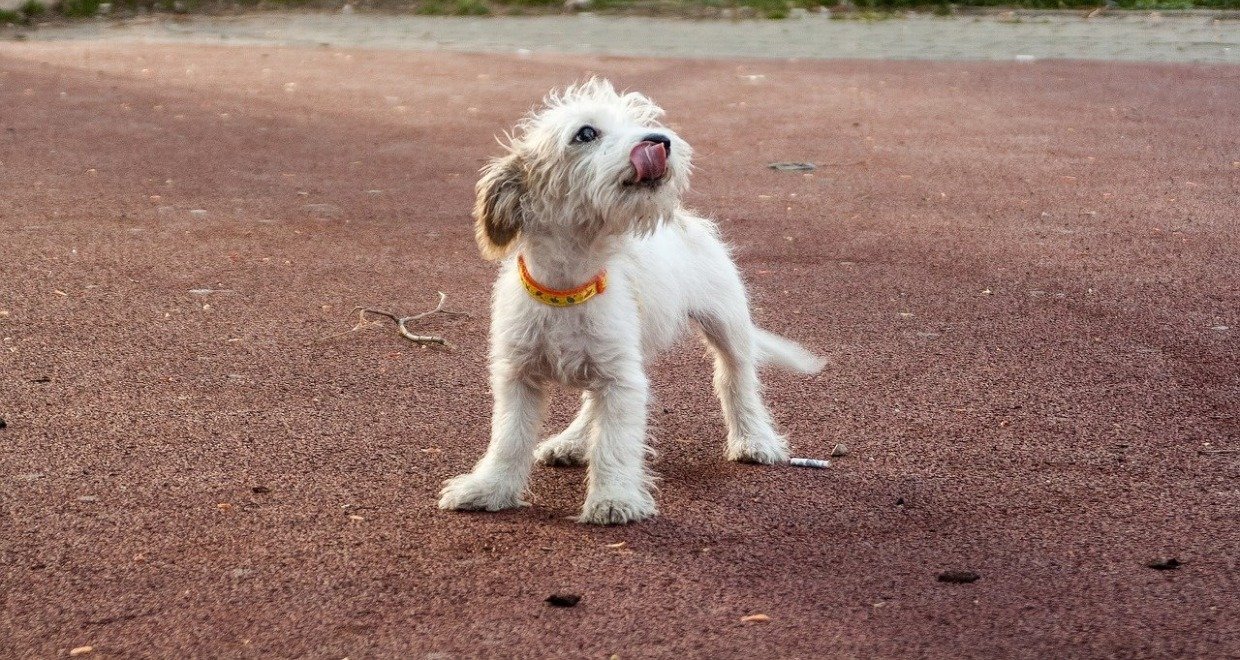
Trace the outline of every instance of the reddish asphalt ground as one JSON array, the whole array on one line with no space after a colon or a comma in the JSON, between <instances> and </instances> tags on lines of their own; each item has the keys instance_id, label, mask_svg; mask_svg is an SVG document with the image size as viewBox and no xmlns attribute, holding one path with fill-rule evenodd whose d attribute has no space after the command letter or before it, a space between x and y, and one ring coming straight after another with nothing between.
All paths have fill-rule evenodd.
<instances>
[{"instance_id":1,"label":"reddish asphalt ground","mask_svg":"<svg viewBox=\"0 0 1240 660\"><path fill-rule=\"evenodd\" d=\"M684 657L1224 658L1240 654L1240 67L1173 65L662 61L589 57L533 58L306 49L6 44L0 48L0 394L0 658L55 658L88 644L96 657ZM661 517L619 529L570 522L584 495L579 469L536 469L531 508L496 514L444 513L434 506L440 480L470 468L489 436L485 352L491 265L477 258L469 216L475 173L501 132L548 89L595 72L653 95L697 152L698 175L687 203L718 218L749 280L758 320L832 358L830 368L814 378L769 372L768 398L797 455L825 458L839 441L852 451L826 471L738 465L723 461L723 428L702 349L689 343L652 366L657 398L652 410ZM416 348L388 326L349 331L357 304L411 313L433 306L437 289L466 317L435 316L417 328L446 336L456 348ZM815 161L813 175L767 170L771 161ZM946 570L976 571L971 585L937 581ZM543 603L553 592L582 596L571 610ZM556 426L567 421L573 398L565 393L553 409ZM1175 571L1147 567L1160 556L1183 562Z\"/></svg>"}]
</instances>

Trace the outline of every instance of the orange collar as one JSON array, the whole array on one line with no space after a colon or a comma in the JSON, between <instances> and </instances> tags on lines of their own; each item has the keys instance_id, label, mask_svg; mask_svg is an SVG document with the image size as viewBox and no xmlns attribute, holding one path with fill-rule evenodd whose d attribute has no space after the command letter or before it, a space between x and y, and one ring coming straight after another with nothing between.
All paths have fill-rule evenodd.
<instances>
[{"instance_id":1,"label":"orange collar","mask_svg":"<svg viewBox=\"0 0 1240 660\"><path fill-rule=\"evenodd\" d=\"M580 287L570 290L557 290L548 288L535 281L528 271L523 255L518 255L518 271L522 283L531 297L538 301L552 306L567 307L583 303L596 295L601 294L605 291L607 282L606 270L601 272L593 279Z\"/></svg>"}]
</instances>

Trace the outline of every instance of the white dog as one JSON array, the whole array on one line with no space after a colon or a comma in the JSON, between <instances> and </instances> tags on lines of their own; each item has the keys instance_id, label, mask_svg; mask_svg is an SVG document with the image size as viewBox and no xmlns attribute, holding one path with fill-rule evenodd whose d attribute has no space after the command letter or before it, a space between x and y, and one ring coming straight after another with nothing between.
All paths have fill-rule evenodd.
<instances>
[{"instance_id":1,"label":"white dog","mask_svg":"<svg viewBox=\"0 0 1240 660\"><path fill-rule=\"evenodd\" d=\"M505 258L494 291L490 365L494 404L490 446L471 472L446 481L438 504L442 509L496 510L522 506L532 465L588 465L587 492L580 522L619 525L656 515L651 480L644 466L649 388L644 363L658 351L672 344L694 322L715 358L715 384L727 426L727 458L770 465L789 459L787 441L777 432L761 398L756 366L766 362L808 373L820 371L824 362L797 344L757 328L751 319L744 285L715 224L681 207L691 168L691 148L658 121L664 111L640 93L617 93L608 81L596 79L547 96L542 107L521 121L505 155L486 165L476 189L476 238L485 258ZM581 410L566 430L536 446L551 382L583 390Z\"/></svg>"}]
</instances>

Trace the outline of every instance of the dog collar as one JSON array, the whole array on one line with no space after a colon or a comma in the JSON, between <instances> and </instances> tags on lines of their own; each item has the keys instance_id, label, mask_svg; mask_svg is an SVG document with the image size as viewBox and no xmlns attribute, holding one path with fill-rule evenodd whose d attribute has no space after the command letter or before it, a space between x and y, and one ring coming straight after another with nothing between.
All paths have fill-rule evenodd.
<instances>
[{"instance_id":1,"label":"dog collar","mask_svg":"<svg viewBox=\"0 0 1240 660\"><path fill-rule=\"evenodd\" d=\"M596 295L603 293L606 289L607 277L605 270L601 272L593 279L580 287L569 290L557 290L548 288L535 281L528 271L523 255L518 255L518 271L522 283L531 297L538 301L551 306L566 307L583 303Z\"/></svg>"}]
</instances>

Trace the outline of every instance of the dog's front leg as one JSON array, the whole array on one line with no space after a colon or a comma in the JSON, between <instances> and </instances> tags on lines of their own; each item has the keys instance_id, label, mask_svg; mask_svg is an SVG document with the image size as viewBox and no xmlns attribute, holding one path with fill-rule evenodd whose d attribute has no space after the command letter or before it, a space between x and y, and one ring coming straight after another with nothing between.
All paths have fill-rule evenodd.
<instances>
[{"instance_id":1,"label":"dog's front leg","mask_svg":"<svg viewBox=\"0 0 1240 660\"><path fill-rule=\"evenodd\" d=\"M533 448L538 436L545 408L546 394L543 386L519 375L500 372L492 376L492 385L495 399L492 424L492 436L487 451L475 466L472 472L454 477L446 482L440 494L439 507L445 509L494 511L526 505L522 498L526 490L534 457Z\"/></svg>"},{"instance_id":2,"label":"dog's front leg","mask_svg":"<svg viewBox=\"0 0 1240 660\"><path fill-rule=\"evenodd\" d=\"M593 391L594 418L590 444L586 499L579 522L598 524L621 524L643 520L658 514L651 492L651 481L645 470L647 401L649 397L647 380L639 366L631 369L627 377Z\"/></svg>"}]
</instances>

